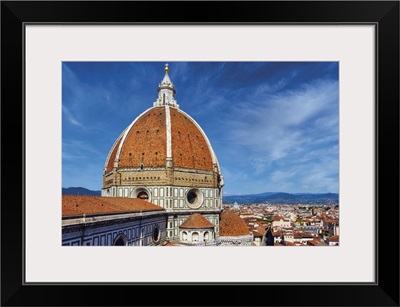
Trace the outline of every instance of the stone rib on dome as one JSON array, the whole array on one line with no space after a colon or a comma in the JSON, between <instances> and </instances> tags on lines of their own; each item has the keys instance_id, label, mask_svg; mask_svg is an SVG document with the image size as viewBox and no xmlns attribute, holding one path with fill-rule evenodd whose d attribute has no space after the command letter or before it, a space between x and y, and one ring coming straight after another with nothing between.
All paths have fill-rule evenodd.
<instances>
[{"instance_id":1,"label":"stone rib on dome","mask_svg":"<svg viewBox=\"0 0 400 307\"><path fill-rule=\"evenodd\" d=\"M213 224L203 216L202 215L198 213L195 213L191 215L179 226L182 228L208 228L216 226Z\"/></svg>"},{"instance_id":2,"label":"stone rib on dome","mask_svg":"<svg viewBox=\"0 0 400 307\"><path fill-rule=\"evenodd\" d=\"M122 133L116 141L115 144L112 148L111 152L110 152L108 157L107 160L105 169L106 173L107 173L113 170L114 163L119 146L121 141L123 137L123 135Z\"/></svg>"},{"instance_id":3,"label":"stone rib on dome","mask_svg":"<svg viewBox=\"0 0 400 307\"><path fill-rule=\"evenodd\" d=\"M240 236L249 235L249 230L245 222L241 217L230 210L226 208L221 214L220 226L220 230L219 232L220 236Z\"/></svg>"}]
</instances>

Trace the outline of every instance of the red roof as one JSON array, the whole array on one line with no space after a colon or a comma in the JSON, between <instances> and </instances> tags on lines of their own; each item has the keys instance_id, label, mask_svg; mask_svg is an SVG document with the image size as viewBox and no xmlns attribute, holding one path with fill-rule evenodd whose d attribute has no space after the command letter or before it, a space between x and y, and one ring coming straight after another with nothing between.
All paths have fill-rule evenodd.
<instances>
[{"instance_id":1,"label":"red roof","mask_svg":"<svg viewBox=\"0 0 400 307\"><path fill-rule=\"evenodd\" d=\"M233 212L229 209L225 209L221 214L220 227L220 236L239 236L248 235L250 232L245 222L240 216Z\"/></svg>"},{"instance_id":2,"label":"red roof","mask_svg":"<svg viewBox=\"0 0 400 307\"><path fill-rule=\"evenodd\" d=\"M167 143L166 125L168 119L171 124L171 141L173 162L174 166L178 167L202 170L212 171L213 167L212 154L209 147L208 142L196 123L185 112L170 107L169 118L164 106L160 107L153 107L136 119L134 123L129 129L124 131L118 138L110 152L106 162L106 173L113 170L115 158L117 161L117 168L138 167L143 163L144 167L166 167ZM117 150L123 141L120 151Z\"/></svg>"},{"instance_id":3,"label":"red roof","mask_svg":"<svg viewBox=\"0 0 400 307\"><path fill-rule=\"evenodd\" d=\"M253 236L258 237L263 237L263 234L262 234L255 230L252 230Z\"/></svg>"},{"instance_id":4,"label":"red roof","mask_svg":"<svg viewBox=\"0 0 400 307\"><path fill-rule=\"evenodd\" d=\"M265 234L268 227L269 226L258 226L256 229L256 231L262 234L263 235Z\"/></svg>"},{"instance_id":5,"label":"red roof","mask_svg":"<svg viewBox=\"0 0 400 307\"><path fill-rule=\"evenodd\" d=\"M120 135L116 145L111 149L106 169L107 172L111 171L114 166L114 160L117 155L120 142L123 138L123 135L126 133L118 158L118 168L123 167L139 167L142 163L146 166L164 166L166 159L166 114L164 107L154 107L138 118L132 127L127 131L125 131Z\"/></svg>"},{"instance_id":6,"label":"red roof","mask_svg":"<svg viewBox=\"0 0 400 307\"><path fill-rule=\"evenodd\" d=\"M307 242L309 244L307 245L318 246L324 246L326 245L325 242L321 241L317 238L314 238L314 239Z\"/></svg>"},{"instance_id":7,"label":"red roof","mask_svg":"<svg viewBox=\"0 0 400 307\"><path fill-rule=\"evenodd\" d=\"M333 236L331 236L326 239L330 242L339 242L339 236L335 235Z\"/></svg>"},{"instance_id":8,"label":"red roof","mask_svg":"<svg viewBox=\"0 0 400 307\"><path fill-rule=\"evenodd\" d=\"M62 216L74 216L99 214L136 212L145 211L166 211L161 207L143 200L135 198L108 197L94 196L70 195L62 195Z\"/></svg>"},{"instance_id":9,"label":"red roof","mask_svg":"<svg viewBox=\"0 0 400 307\"><path fill-rule=\"evenodd\" d=\"M216 226L214 225L208 220L205 217L198 213L195 213L191 215L179 226L182 228L208 228Z\"/></svg>"},{"instance_id":10,"label":"red roof","mask_svg":"<svg viewBox=\"0 0 400 307\"><path fill-rule=\"evenodd\" d=\"M176 244L169 241L167 241L163 242L160 246L180 246Z\"/></svg>"},{"instance_id":11,"label":"red roof","mask_svg":"<svg viewBox=\"0 0 400 307\"><path fill-rule=\"evenodd\" d=\"M174 166L176 167L200 169L201 170L213 170L213 165L212 156L206 140L202 133L193 121L193 120L188 117L187 114L180 110L171 108L170 111L172 140L172 155L174 158Z\"/></svg>"},{"instance_id":12,"label":"red roof","mask_svg":"<svg viewBox=\"0 0 400 307\"><path fill-rule=\"evenodd\" d=\"M302 237L300 233L296 232L294 234L294 238L297 239L301 239Z\"/></svg>"}]
</instances>

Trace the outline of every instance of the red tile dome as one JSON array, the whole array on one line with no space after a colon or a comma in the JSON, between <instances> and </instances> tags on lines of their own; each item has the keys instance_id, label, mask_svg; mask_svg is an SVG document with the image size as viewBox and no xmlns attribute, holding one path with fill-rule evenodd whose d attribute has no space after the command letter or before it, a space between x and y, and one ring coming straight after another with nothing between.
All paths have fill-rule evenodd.
<instances>
[{"instance_id":1,"label":"red tile dome","mask_svg":"<svg viewBox=\"0 0 400 307\"><path fill-rule=\"evenodd\" d=\"M204 188L220 188L224 185L217 159L210 142L202 129L194 119L180 109L174 96L176 92L168 74L169 70L166 65L165 75L158 87L158 96L152 107L143 112L121 133L114 143L105 161L103 177L103 195L116 195L116 187L129 187L150 185L155 186L196 186ZM136 197L137 191L129 190L130 195ZM109 193L108 188L115 189Z\"/></svg>"},{"instance_id":2,"label":"red tile dome","mask_svg":"<svg viewBox=\"0 0 400 307\"><path fill-rule=\"evenodd\" d=\"M213 168L218 163L210 143L205 134L197 122L186 113L180 109L174 97L175 92L175 88L168 75L169 68L166 66L164 78L160 84L158 90L158 98L153 107L147 110L136 118L121 134L116 140L107 157L104 171L109 174L113 169L147 167L163 167L167 166L167 160L172 161L172 166L185 169L191 169L207 171L220 171Z\"/></svg>"},{"instance_id":3,"label":"red tile dome","mask_svg":"<svg viewBox=\"0 0 400 307\"><path fill-rule=\"evenodd\" d=\"M195 213L191 215L180 225L180 228L207 228L214 227L214 225L202 215L198 213Z\"/></svg>"},{"instance_id":4,"label":"red tile dome","mask_svg":"<svg viewBox=\"0 0 400 307\"><path fill-rule=\"evenodd\" d=\"M144 166L145 167L165 167L166 165L168 147L170 147L173 166L182 168L204 170L212 171L215 160L211 146L204 133L196 122L184 112L178 109L170 108L166 112L166 106L154 107L148 110L138 117L117 139L108 156L105 167L106 172L112 171L114 166L118 169ZM170 146L168 143L168 136L167 125L170 125Z\"/></svg>"},{"instance_id":5,"label":"red tile dome","mask_svg":"<svg viewBox=\"0 0 400 307\"><path fill-rule=\"evenodd\" d=\"M249 230L245 222L241 217L230 210L229 209L225 209L221 214L220 226L219 233L220 236L240 236L249 235Z\"/></svg>"}]
</instances>

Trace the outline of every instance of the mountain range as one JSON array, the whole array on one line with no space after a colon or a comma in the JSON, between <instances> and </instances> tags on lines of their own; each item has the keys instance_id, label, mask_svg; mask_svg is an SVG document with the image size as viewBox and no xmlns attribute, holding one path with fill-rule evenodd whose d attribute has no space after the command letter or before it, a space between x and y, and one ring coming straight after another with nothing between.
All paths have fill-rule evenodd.
<instances>
[{"instance_id":1,"label":"mountain range","mask_svg":"<svg viewBox=\"0 0 400 307\"><path fill-rule=\"evenodd\" d=\"M322 205L327 204L327 205L339 203L339 195L335 193L322 193L318 194L312 193L295 193L295 194L280 192L267 192L259 194L237 195L231 195L222 197L225 204L229 203L248 204L318 204Z\"/></svg>"},{"instance_id":2,"label":"mountain range","mask_svg":"<svg viewBox=\"0 0 400 307\"><path fill-rule=\"evenodd\" d=\"M335 193L323 193L319 194L313 193L295 193L295 194L280 192L264 192L266 193L242 195L228 195L223 197L223 202L226 204L232 203L243 204L322 204L339 204L339 195ZM78 195L101 196L101 190L91 190L81 187L70 187L68 188L62 188L62 194Z\"/></svg>"},{"instance_id":3,"label":"mountain range","mask_svg":"<svg viewBox=\"0 0 400 307\"><path fill-rule=\"evenodd\" d=\"M101 196L101 192L100 190L96 191L95 190L91 190L81 187L70 187L68 188L62 188L62 194L65 195L77 195L96 196Z\"/></svg>"}]
</instances>

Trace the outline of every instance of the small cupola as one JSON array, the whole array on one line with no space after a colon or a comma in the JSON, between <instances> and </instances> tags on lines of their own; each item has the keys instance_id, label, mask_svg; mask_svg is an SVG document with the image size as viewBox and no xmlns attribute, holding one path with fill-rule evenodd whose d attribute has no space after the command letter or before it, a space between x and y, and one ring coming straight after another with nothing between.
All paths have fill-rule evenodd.
<instances>
[{"instance_id":1,"label":"small cupola","mask_svg":"<svg viewBox=\"0 0 400 307\"><path fill-rule=\"evenodd\" d=\"M172 107L179 108L179 106L176 101L174 97L176 91L172 82L170 79L169 74L169 69L168 64L165 64L165 69L164 67L165 74L163 79L159 85L158 90L158 97L156 101L154 102L154 106L163 106L167 105Z\"/></svg>"}]
</instances>

